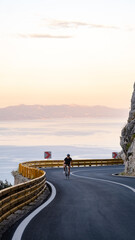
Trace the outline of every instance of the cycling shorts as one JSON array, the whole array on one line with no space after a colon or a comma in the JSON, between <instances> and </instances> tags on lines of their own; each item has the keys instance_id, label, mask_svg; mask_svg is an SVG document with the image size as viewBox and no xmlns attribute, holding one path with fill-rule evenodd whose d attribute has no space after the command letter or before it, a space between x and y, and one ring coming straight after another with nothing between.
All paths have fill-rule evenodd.
<instances>
[{"instance_id":1,"label":"cycling shorts","mask_svg":"<svg viewBox=\"0 0 135 240\"><path fill-rule=\"evenodd\" d=\"M69 162L65 162L65 166L66 165L70 167L70 163Z\"/></svg>"}]
</instances>

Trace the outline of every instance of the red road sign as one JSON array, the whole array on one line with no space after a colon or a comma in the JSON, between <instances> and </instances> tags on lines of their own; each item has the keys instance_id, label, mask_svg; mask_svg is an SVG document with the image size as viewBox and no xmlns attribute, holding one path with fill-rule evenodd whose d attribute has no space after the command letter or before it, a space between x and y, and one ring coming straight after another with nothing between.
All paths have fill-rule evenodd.
<instances>
[{"instance_id":1,"label":"red road sign","mask_svg":"<svg viewBox=\"0 0 135 240\"><path fill-rule=\"evenodd\" d=\"M118 153L117 152L113 152L112 155L113 158L116 159L118 158Z\"/></svg>"},{"instance_id":2,"label":"red road sign","mask_svg":"<svg viewBox=\"0 0 135 240\"><path fill-rule=\"evenodd\" d=\"M52 152L44 152L44 158L46 159L50 159L52 154L50 153Z\"/></svg>"}]
</instances>

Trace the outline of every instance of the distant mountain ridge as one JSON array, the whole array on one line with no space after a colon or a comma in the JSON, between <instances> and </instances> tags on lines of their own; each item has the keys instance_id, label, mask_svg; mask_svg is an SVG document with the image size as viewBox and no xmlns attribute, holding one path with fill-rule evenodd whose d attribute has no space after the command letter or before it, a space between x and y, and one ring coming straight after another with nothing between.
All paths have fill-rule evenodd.
<instances>
[{"instance_id":1,"label":"distant mountain ridge","mask_svg":"<svg viewBox=\"0 0 135 240\"><path fill-rule=\"evenodd\" d=\"M120 109L112 108L104 106L90 106L70 105L25 105L21 104L23 105L4 107L6 108L0 108L0 121L4 121L4 120L8 121L13 120L34 120L38 119L59 118L64 118L85 117L96 118L105 117L109 118L110 117L114 118L118 117L126 117L128 113L128 109Z\"/></svg>"}]
</instances>

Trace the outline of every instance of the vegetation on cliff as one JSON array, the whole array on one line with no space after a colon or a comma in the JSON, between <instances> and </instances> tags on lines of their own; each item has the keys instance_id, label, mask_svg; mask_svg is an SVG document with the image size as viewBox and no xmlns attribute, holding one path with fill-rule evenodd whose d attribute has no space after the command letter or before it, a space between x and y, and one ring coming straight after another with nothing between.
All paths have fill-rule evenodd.
<instances>
[{"instance_id":1,"label":"vegetation on cliff","mask_svg":"<svg viewBox=\"0 0 135 240\"><path fill-rule=\"evenodd\" d=\"M4 182L0 180L0 190L7 188L12 186L11 183L10 183L6 180L4 181L6 182Z\"/></svg>"}]
</instances>

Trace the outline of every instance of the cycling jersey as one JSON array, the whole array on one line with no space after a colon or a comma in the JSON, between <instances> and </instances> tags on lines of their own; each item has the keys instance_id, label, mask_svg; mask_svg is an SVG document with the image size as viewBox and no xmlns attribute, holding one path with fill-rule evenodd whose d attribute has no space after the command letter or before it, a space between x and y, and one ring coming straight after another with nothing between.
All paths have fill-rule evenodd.
<instances>
[{"instance_id":1,"label":"cycling jersey","mask_svg":"<svg viewBox=\"0 0 135 240\"><path fill-rule=\"evenodd\" d=\"M67 156L64 160L65 164L69 166L72 160L72 158L67 158Z\"/></svg>"}]
</instances>

